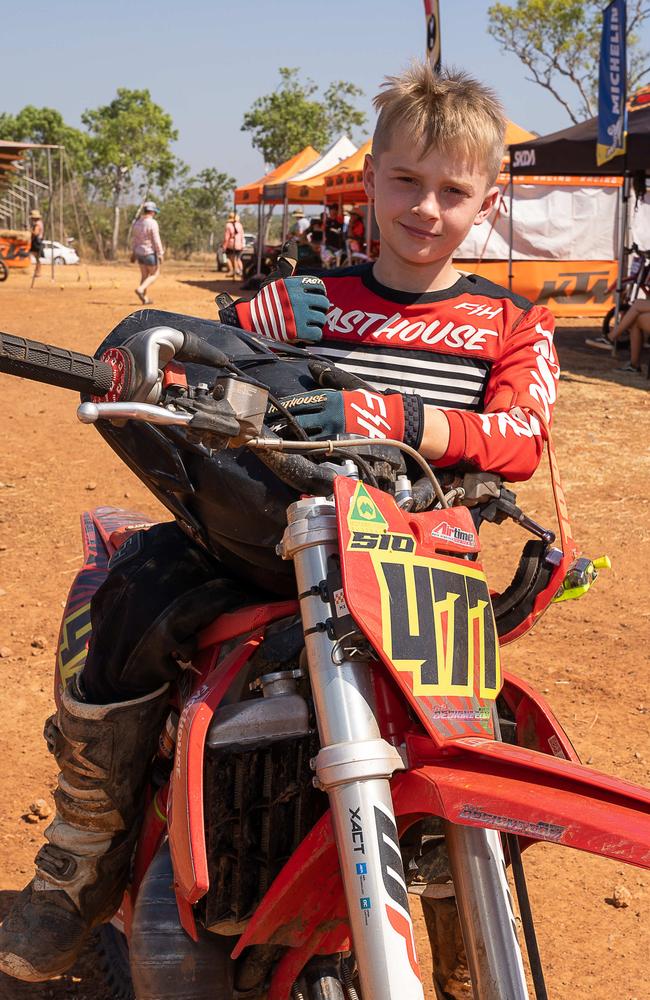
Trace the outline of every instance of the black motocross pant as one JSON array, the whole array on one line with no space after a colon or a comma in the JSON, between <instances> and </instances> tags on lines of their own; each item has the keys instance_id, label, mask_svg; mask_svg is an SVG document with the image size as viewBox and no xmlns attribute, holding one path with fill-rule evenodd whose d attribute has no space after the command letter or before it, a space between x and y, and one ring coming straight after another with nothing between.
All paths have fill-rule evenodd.
<instances>
[{"instance_id":1,"label":"black motocross pant","mask_svg":"<svg viewBox=\"0 0 650 1000\"><path fill-rule=\"evenodd\" d=\"M181 668L178 663L189 661L195 649L196 633L225 611L244 605L277 598L230 576L219 561L191 541L174 521L156 525L131 537L115 556L108 577L95 593L91 603L92 632L87 659L79 681L81 692L87 701L94 704L108 704L140 697L177 678Z\"/></svg>"}]
</instances>

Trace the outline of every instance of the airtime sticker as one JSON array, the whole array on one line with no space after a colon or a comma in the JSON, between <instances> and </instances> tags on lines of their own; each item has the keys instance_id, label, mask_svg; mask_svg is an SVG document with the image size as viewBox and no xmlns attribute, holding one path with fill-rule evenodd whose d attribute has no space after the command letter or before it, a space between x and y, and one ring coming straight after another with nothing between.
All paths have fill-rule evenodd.
<instances>
[{"instance_id":1,"label":"airtime sticker","mask_svg":"<svg viewBox=\"0 0 650 1000\"><path fill-rule=\"evenodd\" d=\"M348 516L348 525L351 532L358 531L381 533L385 532L387 528L387 522L363 484L359 482L351 499L350 510Z\"/></svg>"},{"instance_id":2,"label":"airtime sticker","mask_svg":"<svg viewBox=\"0 0 650 1000\"><path fill-rule=\"evenodd\" d=\"M476 693L485 698L495 698L501 686L501 677L498 640L486 579L481 571L470 567L452 568L445 561L418 557L404 553L382 553L374 551L371 557L381 592L383 647L398 671L411 673L414 695L471 697Z\"/></svg>"}]
</instances>

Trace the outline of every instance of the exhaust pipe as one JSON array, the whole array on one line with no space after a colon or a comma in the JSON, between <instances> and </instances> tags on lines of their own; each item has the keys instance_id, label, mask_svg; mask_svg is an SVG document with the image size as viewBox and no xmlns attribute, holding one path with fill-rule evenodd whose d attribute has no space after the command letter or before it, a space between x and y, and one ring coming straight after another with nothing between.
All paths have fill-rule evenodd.
<instances>
[{"instance_id":1,"label":"exhaust pipe","mask_svg":"<svg viewBox=\"0 0 650 1000\"><path fill-rule=\"evenodd\" d=\"M234 964L230 958L232 941L199 929L199 941L195 942L185 933L179 922L173 885L174 875L167 841L159 851L144 879L137 898L129 947L132 977L136 1000L232 1000Z\"/></svg>"}]
</instances>

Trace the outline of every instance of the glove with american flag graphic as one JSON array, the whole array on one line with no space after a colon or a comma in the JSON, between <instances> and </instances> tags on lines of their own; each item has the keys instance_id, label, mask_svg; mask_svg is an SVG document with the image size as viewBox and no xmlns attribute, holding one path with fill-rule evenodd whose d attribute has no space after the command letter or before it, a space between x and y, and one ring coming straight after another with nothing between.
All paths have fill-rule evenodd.
<instances>
[{"instance_id":1,"label":"glove with american flag graphic","mask_svg":"<svg viewBox=\"0 0 650 1000\"><path fill-rule=\"evenodd\" d=\"M402 441L416 449L421 443L424 427L423 403L421 397L413 394L401 394L397 392L383 393L363 389L347 390L313 389L280 400L312 439L329 439L341 435L355 435L376 440L392 439ZM268 411L269 423L273 424L273 406Z\"/></svg>"},{"instance_id":2,"label":"glove with american flag graphic","mask_svg":"<svg viewBox=\"0 0 650 1000\"><path fill-rule=\"evenodd\" d=\"M219 314L222 322L279 342L315 344L321 340L323 327L330 304L323 281L315 276L294 276L298 258L297 242L290 240L283 246L275 268L262 284L258 293L249 301L239 300L220 307Z\"/></svg>"}]
</instances>

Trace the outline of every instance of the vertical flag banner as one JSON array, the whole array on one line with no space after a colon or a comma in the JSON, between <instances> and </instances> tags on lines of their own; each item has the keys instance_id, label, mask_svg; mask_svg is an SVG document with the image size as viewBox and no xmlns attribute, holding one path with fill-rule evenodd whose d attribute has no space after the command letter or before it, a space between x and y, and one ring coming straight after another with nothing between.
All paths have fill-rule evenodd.
<instances>
[{"instance_id":1,"label":"vertical flag banner","mask_svg":"<svg viewBox=\"0 0 650 1000\"><path fill-rule=\"evenodd\" d=\"M436 72L440 72L441 66L441 43L440 20L440 4L439 0L424 0L425 12L427 27L427 56L433 67Z\"/></svg>"},{"instance_id":2,"label":"vertical flag banner","mask_svg":"<svg viewBox=\"0 0 650 1000\"><path fill-rule=\"evenodd\" d=\"M625 153L627 134L626 79L626 0L612 0L604 11L601 41L599 72L598 132L596 156L598 167L617 156Z\"/></svg>"}]
</instances>

